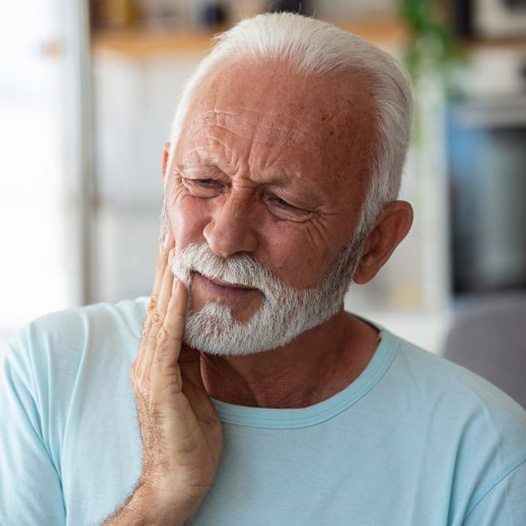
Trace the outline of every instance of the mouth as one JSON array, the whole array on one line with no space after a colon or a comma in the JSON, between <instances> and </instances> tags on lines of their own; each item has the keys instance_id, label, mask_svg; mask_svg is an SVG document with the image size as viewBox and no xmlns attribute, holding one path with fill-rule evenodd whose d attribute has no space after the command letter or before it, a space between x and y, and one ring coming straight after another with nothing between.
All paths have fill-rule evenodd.
<instances>
[{"instance_id":1,"label":"mouth","mask_svg":"<svg viewBox=\"0 0 526 526\"><path fill-rule=\"evenodd\" d=\"M265 300L265 295L261 290L236 283L231 283L221 279L207 277L196 271L191 272L191 300L192 310L196 312L200 310L207 304L215 304L226 307L230 310L230 314L239 322L246 322L255 314L262 305Z\"/></svg>"},{"instance_id":2,"label":"mouth","mask_svg":"<svg viewBox=\"0 0 526 526\"><path fill-rule=\"evenodd\" d=\"M192 278L196 278L200 281L204 281L208 285L221 290L221 289L225 292L231 291L236 292L241 292L258 291L258 289L235 283L227 282L219 279L207 277L196 271L192 271Z\"/></svg>"}]
</instances>

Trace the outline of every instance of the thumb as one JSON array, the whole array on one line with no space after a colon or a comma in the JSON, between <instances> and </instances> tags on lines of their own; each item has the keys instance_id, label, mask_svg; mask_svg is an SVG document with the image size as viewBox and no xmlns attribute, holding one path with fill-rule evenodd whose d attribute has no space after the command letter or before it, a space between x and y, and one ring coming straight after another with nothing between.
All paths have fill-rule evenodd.
<instances>
[{"instance_id":1,"label":"thumb","mask_svg":"<svg viewBox=\"0 0 526 526\"><path fill-rule=\"evenodd\" d=\"M204 390L205 390L201 373L201 353L197 350L190 347L187 344L183 343L178 361L181 371L183 377L187 379L196 386Z\"/></svg>"}]
</instances>

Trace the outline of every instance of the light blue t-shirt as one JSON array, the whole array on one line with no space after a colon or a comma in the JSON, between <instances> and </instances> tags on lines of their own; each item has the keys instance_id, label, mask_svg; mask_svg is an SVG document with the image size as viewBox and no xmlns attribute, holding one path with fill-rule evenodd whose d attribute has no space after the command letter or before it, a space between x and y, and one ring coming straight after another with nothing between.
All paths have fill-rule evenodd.
<instances>
[{"instance_id":1,"label":"light blue t-shirt","mask_svg":"<svg viewBox=\"0 0 526 526\"><path fill-rule=\"evenodd\" d=\"M213 400L223 423L224 450L214 483L190 524L202 526L526 526L526 412L502 392L466 370L418 348L382 329L380 346L358 379L329 399L303 409L274 409L237 406ZM96 525L118 508L135 486L140 472L141 444L129 371L137 351L148 298L109 304L98 304L47 315L27 325L7 343L0 360L0 524L4 526Z\"/></svg>"}]
</instances>

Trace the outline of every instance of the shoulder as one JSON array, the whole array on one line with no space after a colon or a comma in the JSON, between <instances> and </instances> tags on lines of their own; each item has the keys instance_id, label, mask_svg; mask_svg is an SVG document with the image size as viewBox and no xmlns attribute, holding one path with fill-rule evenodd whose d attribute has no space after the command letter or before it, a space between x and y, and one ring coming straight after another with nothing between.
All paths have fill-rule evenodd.
<instances>
[{"instance_id":1,"label":"shoulder","mask_svg":"<svg viewBox=\"0 0 526 526\"><path fill-rule=\"evenodd\" d=\"M100 445L109 445L99 436L106 433L110 424L128 432L117 436L124 440L129 435L134 445L138 439L135 423L135 406L129 378L129 365L138 351L138 343L146 310L147 297L112 304L101 303L50 313L33 320L18 331L3 346L0 355L0 454L9 459L4 464L0 458L0 477L9 471L18 486L32 488L31 510L42 517L55 517L62 513L62 489L66 490L73 472L82 474L83 466L96 466L100 455ZM21 517L28 516L27 505L28 499L13 485L7 508ZM0 509L5 496L0 488ZM52 519L45 524L59 524Z\"/></svg>"},{"instance_id":2,"label":"shoulder","mask_svg":"<svg viewBox=\"0 0 526 526\"><path fill-rule=\"evenodd\" d=\"M39 317L31 321L14 334L10 341L27 338L39 341L59 339L64 341L84 335L89 331L103 331L109 328L124 331L135 337L139 335L146 312L147 297L139 297L131 300L125 300L115 303L107 303L103 302L52 312Z\"/></svg>"},{"instance_id":3,"label":"shoulder","mask_svg":"<svg viewBox=\"0 0 526 526\"><path fill-rule=\"evenodd\" d=\"M523 487L526 480L526 412L522 407L496 386L468 370L385 331L384 336L396 350L392 364L385 378L387 391L392 398L400 403L400 422L410 422L410 427L426 439L427 447L432 449L437 471L445 469L452 484L454 508L463 514L472 510L490 495L497 495L493 488L504 488L509 495ZM501 495L500 503L505 502L506 498Z\"/></svg>"},{"instance_id":4,"label":"shoulder","mask_svg":"<svg viewBox=\"0 0 526 526\"><path fill-rule=\"evenodd\" d=\"M390 333L389 337L393 339L397 347L396 362L396 373L408 380L408 385L418 388L423 392L439 396L450 403L458 404L462 408L469 407L488 410L496 413L496 418L501 414L510 414L518 421L526 423L526 411L499 388L471 371L446 359L439 355L434 354Z\"/></svg>"},{"instance_id":5,"label":"shoulder","mask_svg":"<svg viewBox=\"0 0 526 526\"><path fill-rule=\"evenodd\" d=\"M117 303L97 303L50 313L31 321L25 329L32 334L41 338L58 338L66 341L89 333L93 336L97 336L102 331L108 337L107 329L128 334L133 337L139 336L146 311L147 297L140 297L132 300L124 300Z\"/></svg>"},{"instance_id":6,"label":"shoulder","mask_svg":"<svg viewBox=\"0 0 526 526\"><path fill-rule=\"evenodd\" d=\"M410 402L410 406L423 420L428 419L429 431L440 437L444 444L454 444L458 451L458 462L478 466L480 470L487 470L488 479L494 481L503 478L526 460L526 412L519 404L497 387L474 373L439 356L433 354L389 333L388 338L392 338L398 348L391 372L392 385L404 390L404 395Z\"/></svg>"},{"instance_id":7,"label":"shoulder","mask_svg":"<svg viewBox=\"0 0 526 526\"><path fill-rule=\"evenodd\" d=\"M31 321L9 338L3 345L0 360L3 368L10 367L17 370L50 376L67 372L72 373L87 356L100 355L110 352L116 355L136 352L146 311L148 297L141 297L131 300L126 300L116 303L98 303L49 313Z\"/></svg>"}]
</instances>

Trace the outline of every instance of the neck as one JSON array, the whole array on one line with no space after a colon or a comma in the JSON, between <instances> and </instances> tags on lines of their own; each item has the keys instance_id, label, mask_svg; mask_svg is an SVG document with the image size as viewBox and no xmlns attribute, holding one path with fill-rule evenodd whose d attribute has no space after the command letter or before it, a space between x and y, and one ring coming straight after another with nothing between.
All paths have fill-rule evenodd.
<instances>
[{"instance_id":1,"label":"neck","mask_svg":"<svg viewBox=\"0 0 526 526\"><path fill-rule=\"evenodd\" d=\"M327 399L343 389L359 376L373 355L378 343L378 330L346 312L342 311L324 323L302 334L289 344L280 348L243 356L219 356L201 353L201 369L204 385L209 395L217 400L238 405L273 408L297 408L306 407Z\"/></svg>"}]
</instances>

